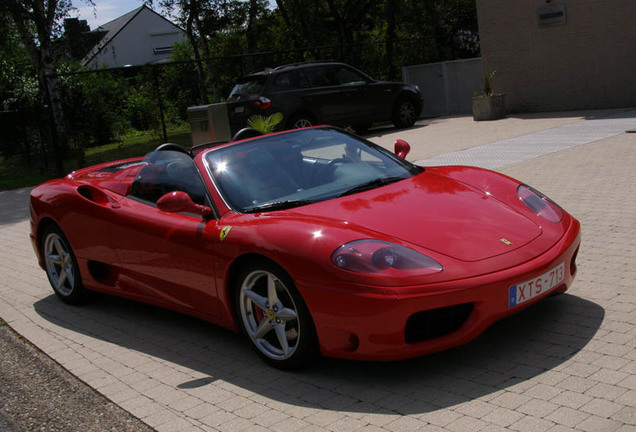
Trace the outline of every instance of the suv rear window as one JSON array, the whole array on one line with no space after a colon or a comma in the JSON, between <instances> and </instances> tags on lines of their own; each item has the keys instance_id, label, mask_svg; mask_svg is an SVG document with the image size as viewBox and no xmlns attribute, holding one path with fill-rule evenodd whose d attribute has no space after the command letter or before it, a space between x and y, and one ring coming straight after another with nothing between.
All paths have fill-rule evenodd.
<instances>
[{"instance_id":1,"label":"suv rear window","mask_svg":"<svg viewBox=\"0 0 636 432\"><path fill-rule=\"evenodd\" d=\"M262 91L266 80L265 76L260 75L258 76L252 76L239 79L238 82L233 89L230 95L230 98L238 96L246 96L260 94Z\"/></svg>"}]
</instances>

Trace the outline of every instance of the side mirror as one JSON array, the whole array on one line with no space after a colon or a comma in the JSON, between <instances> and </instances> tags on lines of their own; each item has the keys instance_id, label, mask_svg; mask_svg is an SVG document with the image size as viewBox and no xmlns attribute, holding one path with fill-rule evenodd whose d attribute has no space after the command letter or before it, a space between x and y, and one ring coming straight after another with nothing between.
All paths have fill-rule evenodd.
<instances>
[{"instance_id":1,"label":"side mirror","mask_svg":"<svg viewBox=\"0 0 636 432\"><path fill-rule=\"evenodd\" d=\"M180 191L174 191L166 194L159 198L157 202L157 206L160 210L173 213L184 212L198 214L204 216L208 216L212 214L212 209L206 206L195 204L187 193Z\"/></svg>"},{"instance_id":2,"label":"side mirror","mask_svg":"<svg viewBox=\"0 0 636 432\"><path fill-rule=\"evenodd\" d=\"M400 158L404 160L410 151L410 146L406 141L399 139L395 141L394 146L394 153Z\"/></svg>"}]
</instances>

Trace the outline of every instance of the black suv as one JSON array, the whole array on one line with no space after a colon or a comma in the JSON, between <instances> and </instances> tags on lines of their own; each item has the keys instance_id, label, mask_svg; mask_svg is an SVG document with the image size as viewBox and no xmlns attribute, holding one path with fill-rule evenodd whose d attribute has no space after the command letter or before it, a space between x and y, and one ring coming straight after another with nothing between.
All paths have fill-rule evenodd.
<instances>
[{"instance_id":1,"label":"black suv","mask_svg":"<svg viewBox=\"0 0 636 432\"><path fill-rule=\"evenodd\" d=\"M278 112L283 114L282 128L296 128L320 124L330 124L340 126L351 126L359 133L366 131L373 122L390 120L399 128L412 126L421 112L422 104L421 94L417 86L408 84L377 81L360 71L346 64L331 62L305 63L282 66L249 75L238 80L227 101L230 124L233 133L246 126L248 118L255 114L268 115Z\"/></svg>"}]
</instances>

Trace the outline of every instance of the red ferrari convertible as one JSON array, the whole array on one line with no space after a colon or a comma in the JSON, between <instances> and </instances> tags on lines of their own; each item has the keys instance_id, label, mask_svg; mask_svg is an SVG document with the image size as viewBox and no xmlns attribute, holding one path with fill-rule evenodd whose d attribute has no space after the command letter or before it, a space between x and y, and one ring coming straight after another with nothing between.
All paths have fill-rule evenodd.
<instances>
[{"instance_id":1,"label":"red ferrari convertible","mask_svg":"<svg viewBox=\"0 0 636 432\"><path fill-rule=\"evenodd\" d=\"M392 360L409 358L453 347L475 338L494 321L517 312L550 295L564 292L574 279L581 224L539 191L499 173L466 166L419 167L404 160L409 145L398 139L395 154L335 127L317 127L258 137L212 147L186 150L176 144L164 144L143 158L123 160L78 170L61 179L44 183L31 192L31 239L40 263L59 299L72 304L83 302L89 291L99 291L180 311L245 334L257 352L269 364L282 368L296 368L318 354L349 359Z\"/></svg>"}]
</instances>

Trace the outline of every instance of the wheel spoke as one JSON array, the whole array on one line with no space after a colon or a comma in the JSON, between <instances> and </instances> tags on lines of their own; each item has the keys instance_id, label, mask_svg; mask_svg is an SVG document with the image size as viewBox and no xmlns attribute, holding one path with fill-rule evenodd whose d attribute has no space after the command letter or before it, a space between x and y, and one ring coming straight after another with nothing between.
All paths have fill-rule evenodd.
<instances>
[{"instance_id":1,"label":"wheel spoke","mask_svg":"<svg viewBox=\"0 0 636 432\"><path fill-rule=\"evenodd\" d=\"M54 244L53 245L59 256L64 260L67 254L66 250L62 245L59 240L60 239L56 237L54 240Z\"/></svg>"},{"instance_id":2,"label":"wheel spoke","mask_svg":"<svg viewBox=\"0 0 636 432\"><path fill-rule=\"evenodd\" d=\"M283 307L276 313L276 317L280 319L285 322L291 321L292 320L297 319L297 315L295 311L292 309Z\"/></svg>"},{"instance_id":3,"label":"wheel spoke","mask_svg":"<svg viewBox=\"0 0 636 432\"><path fill-rule=\"evenodd\" d=\"M287 339L287 337L285 331L285 325L283 324L276 324L275 326L275 330L277 338L281 346L284 355L288 355L287 354L289 350L289 345Z\"/></svg>"},{"instance_id":4,"label":"wheel spoke","mask_svg":"<svg viewBox=\"0 0 636 432\"><path fill-rule=\"evenodd\" d=\"M274 305L278 303L279 302L277 293L276 288L276 283L274 278L270 275L268 275L267 278L268 301L270 305Z\"/></svg>"},{"instance_id":5,"label":"wheel spoke","mask_svg":"<svg viewBox=\"0 0 636 432\"><path fill-rule=\"evenodd\" d=\"M74 285L74 277L73 268L69 266L69 267L64 268L64 273L66 276L66 278L69 282L70 287L72 288Z\"/></svg>"},{"instance_id":6,"label":"wheel spoke","mask_svg":"<svg viewBox=\"0 0 636 432\"><path fill-rule=\"evenodd\" d=\"M56 288L58 289L62 288L67 278L67 273L62 269L59 273L58 279L56 284Z\"/></svg>"},{"instance_id":7,"label":"wheel spoke","mask_svg":"<svg viewBox=\"0 0 636 432\"><path fill-rule=\"evenodd\" d=\"M259 295L252 290L247 288L244 292L244 293L253 303L261 309L263 310L267 310L267 303L268 299Z\"/></svg>"},{"instance_id":8,"label":"wheel spoke","mask_svg":"<svg viewBox=\"0 0 636 432\"><path fill-rule=\"evenodd\" d=\"M255 339L263 339L272 329L272 327L268 319L264 319L259 323L258 328L257 328L252 336Z\"/></svg>"},{"instance_id":9,"label":"wheel spoke","mask_svg":"<svg viewBox=\"0 0 636 432\"><path fill-rule=\"evenodd\" d=\"M53 264L58 265L62 265L62 258L58 255L51 253L46 256L46 261Z\"/></svg>"}]
</instances>

